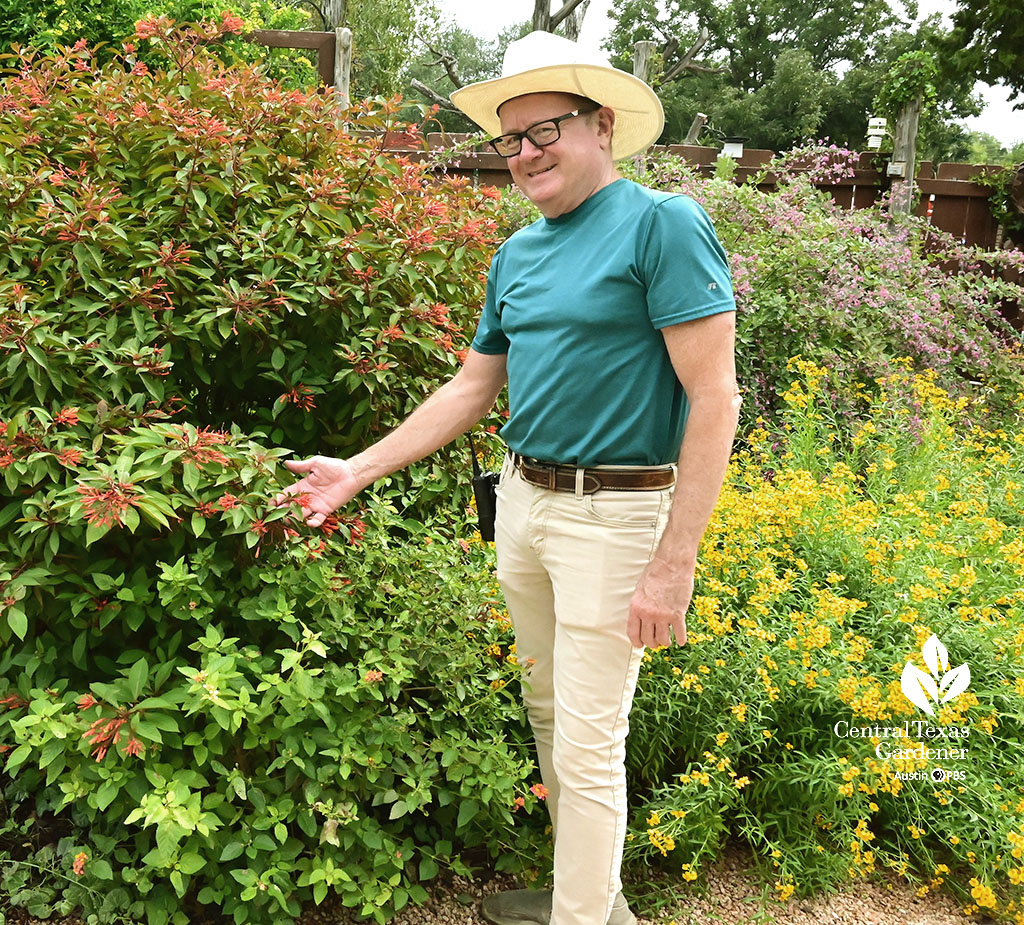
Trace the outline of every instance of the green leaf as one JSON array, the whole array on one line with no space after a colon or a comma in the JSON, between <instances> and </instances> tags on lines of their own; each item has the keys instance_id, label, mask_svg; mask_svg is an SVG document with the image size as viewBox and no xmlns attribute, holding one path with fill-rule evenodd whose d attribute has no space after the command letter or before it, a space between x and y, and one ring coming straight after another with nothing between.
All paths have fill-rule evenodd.
<instances>
[{"instance_id":1,"label":"green leaf","mask_svg":"<svg viewBox=\"0 0 1024 925\"><path fill-rule=\"evenodd\" d=\"M96 807L102 811L106 809L118 795L120 788L114 781L107 780L99 789L96 793Z\"/></svg>"},{"instance_id":2,"label":"green leaf","mask_svg":"<svg viewBox=\"0 0 1024 925\"><path fill-rule=\"evenodd\" d=\"M145 718L146 722L164 731L175 732L179 731L178 719L174 715L158 712L147 712Z\"/></svg>"},{"instance_id":3,"label":"green leaf","mask_svg":"<svg viewBox=\"0 0 1024 925\"><path fill-rule=\"evenodd\" d=\"M51 739L44 744L40 754L39 765L39 769L44 769L49 766L54 759L64 753L65 749L65 740L59 739Z\"/></svg>"},{"instance_id":4,"label":"green leaf","mask_svg":"<svg viewBox=\"0 0 1024 925\"><path fill-rule=\"evenodd\" d=\"M87 528L86 535L86 546L92 545L93 543L107 534L111 528L111 524L102 524L90 523Z\"/></svg>"},{"instance_id":5,"label":"green leaf","mask_svg":"<svg viewBox=\"0 0 1024 925\"><path fill-rule=\"evenodd\" d=\"M229 842L224 848L219 859L220 862L230 861L240 856L243 852L245 846L240 842Z\"/></svg>"},{"instance_id":6,"label":"green leaf","mask_svg":"<svg viewBox=\"0 0 1024 925\"><path fill-rule=\"evenodd\" d=\"M23 610L19 607L12 605L7 610L7 622L12 631L17 635L19 639L24 639L27 633L28 623L27 617Z\"/></svg>"},{"instance_id":7,"label":"green leaf","mask_svg":"<svg viewBox=\"0 0 1024 925\"><path fill-rule=\"evenodd\" d=\"M232 877L243 886L254 886L258 879L257 873L247 868L245 869L234 869L230 871Z\"/></svg>"},{"instance_id":8,"label":"green leaf","mask_svg":"<svg viewBox=\"0 0 1024 925\"><path fill-rule=\"evenodd\" d=\"M258 849L264 851L274 851L277 847L277 843L270 836L265 833L259 833L253 840L253 845Z\"/></svg>"},{"instance_id":9,"label":"green leaf","mask_svg":"<svg viewBox=\"0 0 1024 925\"><path fill-rule=\"evenodd\" d=\"M199 855L194 853L186 853L181 856L179 863L180 868L182 872L188 875L194 874L206 866L206 860Z\"/></svg>"},{"instance_id":10,"label":"green leaf","mask_svg":"<svg viewBox=\"0 0 1024 925\"><path fill-rule=\"evenodd\" d=\"M143 689L148 679L149 669L148 664L145 658L141 658L131 668L128 675L128 680L132 695L132 699L137 700L141 695Z\"/></svg>"},{"instance_id":11,"label":"green leaf","mask_svg":"<svg viewBox=\"0 0 1024 925\"><path fill-rule=\"evenodd\" d=\"M87 872L94 877L100 880L112 880L114 876L111 866L108 861L102 858L90 859L87 865Z\"/></svg>"},{"instance_id":12,"label":"green leaf","mask_svg":"<svg viewBox=\"0 0 1024 925\"><path fill-rule=\"evenodd\" d=\"M420 863L419 868L419 879L423 881L431 879L437 875L439 871L439 866L433 858L423 858Z\"/></svg>"},{"instance_id":13,"label":"green leaf","mask_svg":"<svg viewBox=\"0 0 1024 925\"><path fill-rule=\"evenodd\" d=\"M464 800L460 807L457 820L456 828L460 829L475 817L479 811L479 806L476 800Z\"/></svg>"}]
</instances>

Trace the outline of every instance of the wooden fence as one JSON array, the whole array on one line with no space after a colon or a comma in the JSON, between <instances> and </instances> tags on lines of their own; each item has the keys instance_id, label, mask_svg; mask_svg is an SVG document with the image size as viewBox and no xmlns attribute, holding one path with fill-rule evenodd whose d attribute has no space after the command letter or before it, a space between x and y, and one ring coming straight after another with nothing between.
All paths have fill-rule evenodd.
<instances>
[{"instance_id":1,"label":"wooden fence","mask_svg":"<svg viewBox=\"0 0 1024 925\"><path fill-rule=\"evenodd\" d=\"M914 181L921 193L915 213L962 243L991 251L1001 247L1015 246L1024 250L1024 240L1010 240L1001 230L989 207L990 189L967 179L980 173L996 173L1008 169L1000 166L941 163L936 167L930 162L922 162ZM874 206L892 183L885 173L885 157L866 151L860 154L853 176L834 183L818 183L819 188L829 193L838 205L849 210ZM504 159L491 151L470 151L448 167L448 173L470 177L479 184L506 187L513 182ZM705 175L713 174L719 153L717 148L681 145L653 146L650 152L676 154ZM737 163L735 182L744 182L764 168L776 154L772 150L746 149ZM410 143L397 136L389 148L418 159L424 156L422 142ZM1024 308L1017 302L1004 303L1000 311L1020 330L1024 330ZM426 137L430 148L441 148L465 141L468 136L432 134ZM988 265L989 274L1024 286L1024 271L1009 269L999 270ZM769 174L759 188L775 188L775 177ZM949 263L942 266L947 272L957 273L959 266Z\"/></svg>"}]
</instances>

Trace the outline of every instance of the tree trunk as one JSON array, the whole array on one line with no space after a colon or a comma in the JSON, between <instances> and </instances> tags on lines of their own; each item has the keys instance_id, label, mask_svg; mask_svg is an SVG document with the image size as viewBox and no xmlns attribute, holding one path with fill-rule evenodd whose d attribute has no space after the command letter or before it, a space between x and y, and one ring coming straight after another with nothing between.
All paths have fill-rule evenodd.
<instances>
[{"instance_id":1,"label":"tree trunk","mask_svg":"<svg viewBox=\"0 0 1024 925\"><path fill-rule=\"evenodd\" d=\"M688 145L695 145L700 134L708 118L706 114L698 112L693 121L684 140L683 144Z\"/></svg>"},{"instance_id":2,"label":"tree trunk","mask_svg":"<svg viewBox=\"0 0 1024 925\"><path fill-rule=\"evenodd\" d=\"M587 10L590 4L590 0L585 0L565 19L565 37L573 41L578 41L584 18Z\"/></svg>"},{"instance_id":3,"label":"tree trunk","mask_svg":"<svg viewBox=\"0 0 1024 925\"><path fill-rule=\"evenodd\" d=\"M566 0L557 13L551 14L551 0L535 0L535 5L532 24L534 31L543 31L554 32L560 24L574 14L581 5L585 6L590 0ZM583 13L579 13L577 29L582 25Z\"/></svg>"},{"instance_id":4,"label":"tree trunk","mask_svg":"<svg viewBox=\"0 0 1024 925\"><path fill-rule=\"evenodd\" d=\"M550 31L551 21L551 0L535 0L535 7L533 15L533 31Z\"/></svg>"},{"instance_id":5,"label":"tree trunk","mask_svg":"<svg viewBox=\"0 0 1024 925\"><path fill-rule=\"evenodd\" d=\"M350 76L352 57L352 33L350 28L335 28L335 92L336 102L339 110L347 109L350 104Z\"/></svg>"}]
</instances>

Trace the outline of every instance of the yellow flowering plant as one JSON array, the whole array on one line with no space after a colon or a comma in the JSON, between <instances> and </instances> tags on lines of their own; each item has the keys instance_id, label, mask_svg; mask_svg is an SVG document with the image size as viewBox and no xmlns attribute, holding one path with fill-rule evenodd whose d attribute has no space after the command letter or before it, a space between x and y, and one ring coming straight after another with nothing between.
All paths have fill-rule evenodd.
<instances>
[{"instance_id":1,"label":"yellow flowering plant","mask_svg":"<svg viewBox=\"0 0 1024 925\"><path fill-rule=\"evenodd\" d=\"M635 810L627 859L701 871L718 855L728 834L743 836L764 863L766 883L781 901L851 878L892 870L924 892L945 888L967 906L1010 921L1023 910L1024 778L1021 750L1024 689L1024 494L1014 474L1024 472L1024 432L1020 415L983 427L985 401L951 397L931 373L905 361L861 397L858 417L842 420L829 401L831 373L815 363L794 357L778 422L759 421L734 459L702 548L685 647L647 651L631 719L628 760ZM923 708L909 698L903 677L929 676L934 667L936 692ZM970 683L951 686L954 669Z\"/></svg>"}]
</instances>

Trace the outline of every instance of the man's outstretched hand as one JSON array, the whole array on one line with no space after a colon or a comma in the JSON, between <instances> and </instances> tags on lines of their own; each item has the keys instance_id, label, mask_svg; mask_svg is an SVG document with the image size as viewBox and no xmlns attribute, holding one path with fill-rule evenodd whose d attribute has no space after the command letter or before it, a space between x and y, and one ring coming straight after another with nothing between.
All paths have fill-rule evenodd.
<instances>
[{"instance_id":1,"label":"man's outstretched hand","mask_svg":"<svg viewBox=\"0 0 1024 925\"><path fill-rule=\"evenodd\" d=\"M351 464L346 460L318 455L306 460L288 460L284 465L295 474L305 474L303 478L277 495L272 502L275 507L286 504L293 495L300 495L306 524L312 527L319 527L329 515L352 499L364 486L357 481Z\"/></svg>"}]
</instances>

